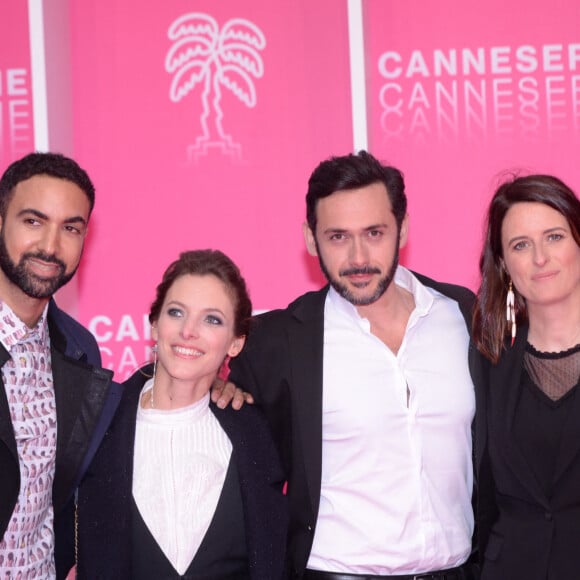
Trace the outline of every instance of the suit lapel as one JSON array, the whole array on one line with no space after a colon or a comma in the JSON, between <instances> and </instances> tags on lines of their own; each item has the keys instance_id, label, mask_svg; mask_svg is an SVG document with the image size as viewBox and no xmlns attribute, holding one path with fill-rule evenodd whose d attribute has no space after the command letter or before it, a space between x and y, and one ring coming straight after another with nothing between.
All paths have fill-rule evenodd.
<instances>
[{"instance_id":1,"label":"suit lapel","mask_svg":"<svg viewBox=\"0 0 580 580\"><path fill-rule=\"evenodd\" d=\"M133 549L132 510L137 508L133 498L133 472L138 408L141 391L147 379L148 367L143 375L138 371L124 383L123 399L119 406L118 411L103 443L104 454L101 458L97 452L95 462L99 457L98 469L101 476L101 489L93 488L93 500L108 504L107 510L118 519L117 525L112 529L110 537L103 540L106 551L105 556L113 562L118 562L119 578L130 576L129 571L132 565L131 556Z\"/></svg>"},{"instance_id":2,"label":"suit lapel","mask_svg":"<svg viewBox=\"0 0 580 580\"><path fill-rule=\"evenodd\" d=\"M137 411L141 389L147 377L138 372L123 384L123 396L114 419L109 428L87 472L87 476L80 484L78 517L79 525L80 566L77 577L131 578L133 532L132 531L132 483Z\"/></svg>"},{"instance_id":3,"label":"suit lapel","mask_svg":"<svg viewBox=\"0 0 580 580\"><path fill-rule=\"evenodd\" d=\"M13 510L18 498L20 483L19 461L17 448L5 386L0 375L0 499L0 538L2 537L11 518ZM0 366L3 366L10 357L4 347L0 343Z\"/></svg>"},{"instance_id":4,"label":"suit lapel","mask_svg":"<svg viewBox=\"0 0 580 580\"><path fill-rule=\"evenodd\" d=\"M563 427L560 448L556 461L554 476L554 483L561 477L580 451L580 421L577 419L580 415L580 392L574 394L573 408L569 412L566 422Z\"/></svg>"},{"instance_id":5,"label":"suit lapel","mask_svg":"<svg viewBox=\"0 0 580 580\"><path fill-rule=\"evenodd\" d=\"M11 418L9 405L4 384L0 376L0 381L2 381L2 387L0 390L0 439L7 447L13 456L17 466L19 461L13 427ZM0 344L0 367L2 367L11 357L2 344Z\"/></svg>"},{"instance_id":6,"label":"suit lapel","mask_svg":"<svg viewBox=\"0 0 580 580\"><path fill-rule=\"evenodd\" d=\"M485 449L487 445L487 405L488 391L490 383L489 378L489 373L490 363L483 355L479 353L473 342L470 342L468 358L470 371L475 388L476 406L476 411L472 428L474 460L474 465L477 470L480 469Z\"/></svg>"},{"instance_id":7,"label":"suit lapel","mask_svg":"<svg viewBox=\"0 0 580 580\"><path fill-rule=\"evenodd\" d=\"M287 326L288 339L293 386L296 391L292 396L293 413L299 426L300 441L308 487L314 514L318 511L320 495L322 456L322 396L324 321L324 305L328 287L309 296L309 300L300 302L292 311L294 324ZM294 457L299 456L295 452Z\"/></svg>"},{"instance_id":8,"label":"suit lapel","mask_svg":"<svg viewBox=\"0 0 580 580\"><path fill-rule=\"evenodd\" d=\"M57 447L55 481L53 491L53 502L56 511L63 506L70 497L81 464L102 409L111 381L111 371L90 367L67 358L52 346L51 351L51 359L57 414Z\"/></svg>"},{"instance_id":9,"label":"suit lapel","mask_svg":"<svg viewBox=\"0 0 580 580\"><path fill-rule=\"evenodd\" d=\"M515 418L520 396L524 352L527 341L527 328L520 331L513 347L509 348L504 353L499 364L490 368L489 384L490 398L495 402L489 405L489 429L500 434L498 438L501 442L498 446L498 451L503 454L508 467L536 500L548 508L548 501L539 483L525 457L518 443L514 433Z\"/></svg>"}]
</instances>

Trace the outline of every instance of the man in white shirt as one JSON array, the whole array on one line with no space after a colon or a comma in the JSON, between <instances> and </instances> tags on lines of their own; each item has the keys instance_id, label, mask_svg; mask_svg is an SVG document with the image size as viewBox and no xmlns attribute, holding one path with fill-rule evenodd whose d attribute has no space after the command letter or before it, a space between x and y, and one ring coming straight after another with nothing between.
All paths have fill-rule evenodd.
<instances>
[{"instance_id":1,"label":"man in white shirt","mask_svg":"<svg viewBox=\"0 0 580 580\"><path fill-rule=\"evenodd\" d=\"M251 393L266 412L288 474L288 494L290 506L289 565L291 578L338 580L349 578L407 578L470 579L474 573L466 562L470 554L473 529L471 424L474 413L474 393L467 362L469 340L468 327L473 294L467 289L430 280L398 265L399 250L406 242L409 228L403 177L397 169L383 165L364 150L358 154L332 158L319 164L309 180L304 236L309 253L317 257L330 285L317 292L306 293L284 309L259 315L242 354L232 362L230 380Z\"/></svg>"}]
</instances>

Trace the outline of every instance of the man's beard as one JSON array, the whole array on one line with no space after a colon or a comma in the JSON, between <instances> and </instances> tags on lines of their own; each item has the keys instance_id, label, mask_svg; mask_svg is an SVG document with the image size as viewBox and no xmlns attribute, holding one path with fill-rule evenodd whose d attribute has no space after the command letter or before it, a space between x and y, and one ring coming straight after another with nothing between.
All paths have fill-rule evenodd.
<instances>
[{"instance_id":1,"label":"man's beard","mask_svg":"<svg viewBox=\"0 0 580 580\"><path fill-rule=\"evenodd\" d=\"M0 267L6 277L24 293L33 298L42 299L51 297L57 290L69 282L76 272L78 266L70 273L66 274L66 264L54 256L39 251L34 253L26 253L22 255L19 262L15 263L9 256L4 237L4 232L0 229ZM48 278L43 278L32 273L27 270L27 261L32 258L41 260L48 263L56 264L59 268L59 272L56 276Z\"/></svg>"},{"instance_id":2,"label":"man's beard","mask_svg":"<svg viewBox=\"0 0 580 580\"><path fill-rule=\"evenodd\" d=\"M399 260L399 241L397 240L393 261L386 275L379 279L374 292L368 296L358 296L352 293L347 286L338 279L333 278L330 274L323 261L318 243L316 242L317 251L320 267L323 273L333 288L345 299L355 306L366 306L374 303L384 294L394 279ZM362 267L352 267L339 271L339 276L344 276L362 274L382 274L378 268L367 266Z\"/></svg>"}]
</instances>

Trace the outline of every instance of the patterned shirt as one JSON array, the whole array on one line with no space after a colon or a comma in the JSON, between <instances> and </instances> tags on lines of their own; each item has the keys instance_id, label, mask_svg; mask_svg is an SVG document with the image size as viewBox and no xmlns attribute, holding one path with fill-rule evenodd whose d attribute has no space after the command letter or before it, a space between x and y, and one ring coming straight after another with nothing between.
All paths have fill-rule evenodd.
<instances>
[{"instance_id":1,"label":"patterned shirt","mask_svg":"<svg viewBox=\"0 0 580 580\"><path fill-rule=\"evenodd\" d=\"M0 341L12 357L5 363L1 370L19 457L21 479L18 500L0 546L0 579L31 578L50 580L55 578L52 491L55 469L56 443L57 432L55 396L53 386L49 337L47 319L47 306L36 326L31 329L23 323L5 303L0 302Z\"/></svg>"}]
</instances>

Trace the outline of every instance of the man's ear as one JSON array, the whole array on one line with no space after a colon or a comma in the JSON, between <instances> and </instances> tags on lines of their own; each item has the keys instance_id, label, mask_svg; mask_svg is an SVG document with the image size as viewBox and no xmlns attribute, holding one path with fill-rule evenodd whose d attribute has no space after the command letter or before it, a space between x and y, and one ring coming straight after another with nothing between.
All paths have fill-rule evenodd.
<instances>
[{"instance_id":1,"label":"man's ear","mask_svg":"<svg viewBox=\"0 0 580 580\"><path fill-rule=\"evenodd\" d=\"M313 256L318 256L318 254L314 234L310 228L307 222L304 222L302 228L306 246L308 253Z\"/></svg>"},{"instance_id":2,"label":"man's ear","mask_svg":"<svg viewBox=\"0 0 580 580\"><path fill-rule=\"evenodd\" d=\"M232 358L236 357L242 350L245 343L246 338L245 336L241 336L235 338L230 346L228 350L228 356Z\"/></svg>"},{"instance_id":3,"label":"man's ear","mask_svg":"<svg viewBox=\"0 0 580 580\"><path fill-rule=\"evenodd\" d=\"M404 248L408 240L409 222L409 215L410 214L406 213L401 224L399 235L399 248Z\"/></svg>"}]
</instances>

